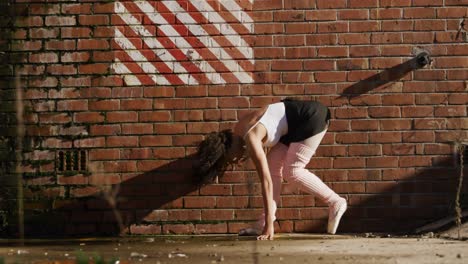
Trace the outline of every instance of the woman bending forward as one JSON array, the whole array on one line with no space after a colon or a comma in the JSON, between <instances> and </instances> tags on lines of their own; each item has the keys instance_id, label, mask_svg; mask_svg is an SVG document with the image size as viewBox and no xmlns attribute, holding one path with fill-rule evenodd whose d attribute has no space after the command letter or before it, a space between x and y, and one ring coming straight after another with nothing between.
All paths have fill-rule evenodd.
<instances>
[{"instance_id":1,"label":"woman bending forward","mask_svg":"<svg viewBox=\"0 0 468 264\"><path fill-rule=\"evenodd\" d=\"M330 113L329 109L321 103L313 101L298 101L286 99L250 113L238 121L233 130L226 130L219 132L212 132L200 143L197 154L199 162L195 169L195 173L205 181L210 181L223 173L227 165L231 163L236 163L244 159L246 153L253 161L261 182L264 210L255 227L241 230L239 235L252 234L260 235L256 239L263 240L271 240L274 236L274 224L277 205L280 200L281 184L283 176L288 182L295 184L308 193L313 194L329 206L328 233L335 234L340 220L347 207L346 200L338 195L326 185L314 174L305 168L314 154L328 128ZM272 147L266 155L263 147Z\"/></svg>"}]
</instances>

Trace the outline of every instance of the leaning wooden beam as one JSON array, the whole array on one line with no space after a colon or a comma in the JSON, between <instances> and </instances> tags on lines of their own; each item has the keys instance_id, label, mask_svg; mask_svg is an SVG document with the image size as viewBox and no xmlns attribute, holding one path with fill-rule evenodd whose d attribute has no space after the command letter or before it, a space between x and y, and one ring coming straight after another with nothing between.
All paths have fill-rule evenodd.
<instances>
[{"instance_id":1,"label":"leaning wooden beam","mask_svg":"<svg viewBox=\"0 0 468 264\"><path fill-rule=\"evenodd\" d=\"M434 230L446 225L447 224L451 222L455 221L456 217L454 216L449 216L432 223L426 225L416 229L414 233L418 234ZM464 210L463 212L462 210L462 217L467 217L468 215L468 210Z\"/></svg>"}]
</instances>

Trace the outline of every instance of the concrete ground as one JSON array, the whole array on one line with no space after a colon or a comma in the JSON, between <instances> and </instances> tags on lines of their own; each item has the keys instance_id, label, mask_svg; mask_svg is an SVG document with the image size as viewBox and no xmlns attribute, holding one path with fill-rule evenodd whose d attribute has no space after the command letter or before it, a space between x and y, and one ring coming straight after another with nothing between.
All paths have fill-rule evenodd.
<instances>
[{"instance_id":1,"label":"concrete ground","mask_svg":"<svg viewBox=\"0 0 468 264\"><path fill-rule=\"evenodd\" d=\"M15 241L7 240L0 240L0 255L5 263L157 263L187 263L191 264L200 263L284 263L288 264L299 263L413 263L468 263L468 241L440 238L434 238L430 235L415 237L394 237L384 236L376 237L370 233L362 236L346 235L327 236L323 235L283 234L277 234L275 241L257 241L252 237L224 236L166 236L110 239L45 240L28 240L25 246L14 245Z\"/></svg>"}]
</instances>

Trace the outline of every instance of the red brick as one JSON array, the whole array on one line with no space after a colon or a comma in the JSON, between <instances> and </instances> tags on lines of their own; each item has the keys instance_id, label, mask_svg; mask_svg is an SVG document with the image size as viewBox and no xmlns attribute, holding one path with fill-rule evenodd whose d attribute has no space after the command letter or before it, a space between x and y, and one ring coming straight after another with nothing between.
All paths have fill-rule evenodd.
<instances>
[{"instance_id":1,"label":"red brick","mask_svg":"<svg viewBox=\"0 0 468 264\"><path fill-rule=\"evenodd\" d=\"M448 99L448 98L446 94L424 94L422 95L414 97L416 98L416 104L421 104L434 105L443 104L447 103Z\"/></svg>"},{"instance_id":2,"label":"red brick","mask_svg":"<svg viewBox=\"0 0 468 264\"><path fill-rule=\"evenodd\" d=\"M445 21L437 20L417 20L414 25L416 31L441 31L445 30L446 26L446 22Z\"/></svg>"},{"instance_id":3,"label":"red brick","mask_svg":"<svg viewBox=\"0 0 468 264\"><path fill-rule=\"evenodd\" d=\"M55 38L57 37L59 32L58 29L53 29L37 28L33 28L29 30L29 32L30 38L35 39L40 39Z\"/></svg>"},{"instance_id":4,"label":"red brick","mask_svg":"<svg viewBox=\"0 0 468 264\"><path fill-rule=\"evenodd\" d=\"M388 32L381 33L375 32L371 34L371 43L376 44L395 43L402 43L403 41L402 33ZM384 53L385 50L382 50L382 54L385 55L395 55L393 54ZM400 47L391 46L395 49ZM409 53L405 53L404 55L405 55Z\"/></svg>"},{"instance_id":5,"label":"red brick","mask_svg":"<svg viewBox=\"0 0 468 264\"><path fill-rule=\"evenodd\" d=\"M89 138L79 139L74 141L74 146L80 148L91 148L104 147L105 145L105 141L104 137L92 137L94 138Z\"/></svg>"},{"instance_id":6,"label":"red brick","mask_svg":"<svg viewBox=\"0 0 468 264\"><path fill-rule=\"evenodd\" d=\"M466 116L467 114L466 105L462 105L464 106L443 106L435 107L434 114L434 116L438 117L442 117L449 116L447 117L458 116Z\"/></svg>"},{"instance_id":7,"label":"red brick","mask_svg":"<svg viewBox=\"0 0 468 264\"><path fill-rule=\"evenodd\" d=\"M84 87L89 86L91 85L91 81L90 78L86 77L79 77L75 78L71 77L65 77L60 79L60 84L61 82L62 87Z\"/></svg>"},{"instance_id":8,"label":"red brick","mask_svg":"<svg viewBox=\"0 0 468 264\"><path fill-rule=\"evenodd\" d=\"M48 26L71 26L76 25L76 18L73 16L47 16L45 19L45 25Z\"/></svg>"},{"instance_id":9,"label":"red brick","mask_svg":"<svg viewBox=\"0 0 468 264\"><path fill-rule=\"evenodd\" d=\"M441 119L429 118L423 118L421 119L415 119L414 122L414 129L445 129L446 127L447 120L445 119L439 118Z\"/></svg>"},{"instance_id":10,"label":"red brick","mask_svg":"<svg viewBox=\"0 0 468 264\"><path fill-rule=\"evenodd\" d=\"M219 223L217 224L196 224L195 229L195 233L200 234L225 234L228 232L228 228L227 223Z\"/></svg>"},{"instance_id":11,"label":"red brick","mask_svg":"<svg viewBox=\"0 0 468 264\"><path fill-rule=\"evenodd\" d=\"M355 32L359 33L364 32L372 32L379 31L380 27L380 25L378 21L351 21L349 24L349 32Z\"/></svg>"},{"instance_id":12,"label":"red brick","mask_svg":"<svg viewBox=\"0 0 468 264\"><path fill-rule=\"evenodd\" d=\"M337 20L337 11L333 10L307 10L305 19L308 21L330 21Z\"/></svg>"},{"instance_id":13,"label":"red brick","mask_svg":"<svg viewBox=\"0 0 468 264\"><path fill-rule=\"evenodd\" d=\"M366 166L369 168L387 168L398 167L398 157L369 157L371 158L366 158Z\"/></svg>"},{"instance_id":14,"label":"red brick","mask_svg":"<svg viewBox=\"0 0 468 264\"><path fill-rule=\"evenodd\" d=\"M413 2L413 6L442 6L444 1L442 0L414 0Z\"/></svg>"},{"instance_id":15,"label":"red brick","mask_svg":"<svg viewBox=\"0 0 468 264\"><path fill-rule=\"evenodd\" d=\"M219 98L218 101L218 107L223 108L239 108L248 107L249 105L249 101L247 97L238 97L234 98Z\"/></svg>"},{"instance_id":16,"label":"red brick","mask_svg":"<svg viewBox=\"0 0 468 264\"><path fill-rule=\"evenodd\" d=\"M448 95L448 100L449 104L453 104L451 105L458 104L467 105L468 103L468 94L466 93L461 94L461 93L453 93Z\"/></svg>"},{"instance_id":17,"label":"red brick","mask_svg":"<svg viewBox=\"0 0 468 264\"><path fill-rule=\"evenodd\" d=\"M415 154L416 150L416 148L415 144L412 144L405 143L401 144L387 144L383 145L383 154L392 156L395 155L408 155Z\"/></svg>"},{"instance_id":18,"label":"red brick","mask_svg":"<svg viewBox=\"0 0 468 264\"><path fill-rule=\"evenodd\" d=\"M460 70L447 70L447 79L452 80L464 80L468 79L468 70L464 69Z\"/></svg>"},{"instance_id":19,"label":"red brick","mask_svg":"<svg viewBox=\"0 0 468 264\"><path fill-rule=\"evenodd\" d=\"M365 20L369 19L369 11L364 9L355 9L353 10L339 10L338 13L338 18L341 20Z\"/></svg>"},{"instance_id":20,"label":"red brick","mask_svg":"<svg viewBox=\"0 0 468 264\"><path fill-rule=\"evenodd\" d=\"M64 63L71 62L85 62L89 60L90 58L90 56L88 52L75 52L71 53L64 53L61 57L61 62L66 62Z\"/></svg>"},{"instance_id":21,"label":"red brick","mask_svg":"<svg viewBox=\"0 0 468 264\"><path fill-rule=\"evenodd\" d=\"M255 31L256 33L261 35L266 34L275 34L284 33L284 30L283 23L263 23L261 24L256 24L255 27Z\"/></svg>"},{"instance_id":22,"label":"red brick","mask_svg":"<svg viewBox=\"0 0 468 264\"><path fill-rule=\"evenodd\" d=\"M414 95L410 94L394 94L390 95L382 95L382 104L385 105L410 105L414 104L415 98L414 100Z\"/></svg>"},{"instance_id":23,"label":"red brick","mask_svg":"<svg viewBox=\"0 0 468 264\"><path fill-rule=\"evenodd\" d=\"M448 144L425 144L424 147L424 152L425 154L440 155L449 155L453 154L453 146Z\"/></svg>"},{"instance_id":24,"label":"red brick","mask_svg":"<svg viewBox=\"0 0 468 264\"><path fill-rule=\"evenodd\" d=\"M304 21L304 19L305 15L303 10L290 10L286 11L278 11L274 13L274 21L277 22L299 21Z\"/></svg>"},{"instance_id":25,"label":"red brick","mask_svg":"<svg viewBox=\"0 0 468 264\"><path fill-rule=\"evenodd\" d=\"M192 110L188 111L175 111L173 120L176 121L203 121L204 119L204 113L205 113L210 110L205 110L206 111L200 110ZM215 111L217 110L212 110L210 111Z\"/></svg>"},{"instance_id":26,"label":"red brick","mask_svg":"<svg viewBox=\"0 0 468 264\"><path fill-rule=\"evenodd\" d=\"M56 53L49 52L47 53L41 53L31 54L29 57L29 62L34 63L54 63L58 62L58 57Z\"/></svg>"},{"instance_id":27,"label":"red brick","mask_svg":"<svg viewBox=\"0 0 468 264\"><path fill-rule=\"evenodd\" d=\"M349 50L349 56L352 57L363 57L376 56L380 55L380 49L376 46L351 46Z\"/></svg>"},{"instance_id":28,"label":"red brick","mask_svg":"<svg viewBox=\"0 0 468 264\"><path fill-rule=\"evenodd\" d=\"M131 134L135 135L142 134L152 134L153 132L153 128L152 124L123 124L122 127L122 134Z\"/></svg>"},{"instance_id":29,"label":"red brick","mask_svg":"<svg viewBox=\"0 0 468 264\"><path fill-rule=\"evenodd\" d=\"M285 51L285 53L284 58L289 59L308 59L312 57L316 57L316 50L315 48L307 47L288 47L284 49Z\"/></svg>"},{"instance_id":30,"label":"red brick","mask_svg":"<svg viewBox=\"0 0 468 264\"><path fill-rule=\"evenodd\" d=\"M91 4L87 4L81 3L79 4L64 4L61 6L61 10L63 14L90 14L91 12Z\"/></svg>"},{"instance_id":31,"label":"red brick","mask_svg":"<svg viewBox=\"0 0 468 264\"><path fill-rule=\"evenodd\" d=\"M416 71L414 74L414 79L417 80L441 80L445 79L445 71L441 70L419 70L421 71Z\"/></svg>"},{"instance_id":32,"label":"red brick","mask_svg":"<svg viewBox=\"0 0 468 264\"><path fill-rule=\"evenodd\" d=\"M316 4L318 9L332 9L345 8L347 5L347 1L345 0L317 0Z\"/></svg>"},{"instance_id":33,"label":"red brick","mask_svg":"<svg viewBox=\"0 0 468 264\"><path fill-rule=\"evenodd\" d=\"M342 34L338 35L338 43L342 45L352 45L365 44L369 44L371 39L371 35L368 33L364 33L358 34L354 33L352 34Z\"/></svg>"},{"instance_id":34,"label":"red brick","mask_svg":"<svg viewBox=\"0 0 468 264\"><path fill-rule=\"evenodd\" d=\"M315 74L315 78L316 82L326 82L324 83L331 82L341 82L346 81L347 72L341 72L335 71L337 72L316 72Z\"/></svg>"},{"instance_id":35,"label":"red brick","mask_svg":"<svg viewBox=\"0 0 468 264\"><path fill-rule=\"evenodd\" d=\"M431 131L415 131L411 132L403 132L402 135L403 142L433 142L434 140L434 133Z\"/></svg>"},{"instance_id":36,"label":"red brick","mask_svg":"<svg viewBox=\"0 0 468 264\"><path fill-rule=\"evenodd\" d=\"M216 98L191 98L191 99L186 101L186 107L190 109L203 109L216 108L217 106L217 102ZM160 100L156 100L155 103L156 103Z\"/></svg>"},{"instance_id":37,"label":"red brick","mask_svg":"<svg viewBox=\"0 0 468 264\"><path fill-rule=\"evenodd\" d=\"M468 58L466 57L441 57L436 60L435 61L435 66L439 68L464 68L468 67Z\"/></svg>"},{"instance_id":38,"label":"red brick","mask_svg":"<svg viewBox=\"0 0 468 264\"><path fill-rule=\"evenodd\" d=\"M464 16L466 11L464 8L452 7L448 7L446 8L437 8L437 17L440 18L459 18Z\"/></svg>"},{"instance_id":39,"label":"red brick","mask_svg":"<svg viewBox=\"0 0 468 264\"><path fill-rule=\"evenodd\" d=\"M194 97L207 96L207 87L205 86L198 86L194 87L177 87L175 91L176 91L176 96L179 97Z\"/></svg>"},{"instance_id":40,"label":"red brick","mask_svg":"<svg viewBox=\"0 0 468 264\"><path fill-rule=\"evenodd\" d=\"M57 109L60 111L84 111L88 110L88 101L84 100L63 100L57 102Z\"/></svg>"},{"instance_id":41,"label":"red brick","mask_svg":"<svg viewBox=\"0 0 468 264\"><path fill-rule=\"evenodd\" d=\"M398 183L397 182L389 181L384 181L380 182L366 182L366 193L384 193L393 192L393 191L397 186Z\"/></svg>"},{"instance_id":42,"label":"red brick","mask_svg":"<svg viewBox=\"0 0 468 264\"><path fill-rule=\"evenodd\" d=\"M372 143L392 143L401 142L402 138L401 133L399 132L374 132L369 135L369 142Z\"/></svg>"},{"instance_id":43,"label":"red brick","mask_svg":"<svg viewBox=\"0 0 468 264\"><path fill-rule=\"evenodd\" d=\"M381 146L379 145L353 145L349 146L349 155L352 156L377 156L382 154Z\"/></svg>"},{"instance_id":44,"label":"red brick","mask_svg":"<svg viewBox=\"0 0 468 264\"><path fill-rule=\"evenodd\" d=\"M62 76L71 75L75 75L77 72L77 70L75 66L73 65L48 65L47 72L52 75L64 75Z\"/></svg>"},{"instance_id":45,"label":"red brick","mask_svg":"<svg viewBox=\"0 0 468 264\"><path fill-rule=\"evenodd\" d=\"M185 123L169 123L165 124L154 124L154 129L155 133L160 134L181 134L185 133L186 129L186 127Z\"/></svg>"},{"instance_id":46,"label":"red brick","mask_svg":"<svg viewBox=\"0 0 468 264\"><path fill-rule=\"evenodd\" d=\"M164 226L163 224L162 233L165 234L191 234L195 232L195 228L193 224L165 224Z\"/></svg>"},{"instance_id":47,"label":"red brick","mask_svg":"<svg viewBox=\"0 0 468 264\"><path fill-rule=\"evenodd\" d=\"M109 41L105 40L93 39L79 39L77 43L77 49L80 50L95 50L108 49L109 47Z\"/></svg>"},{"instance_id":48,"label":"red brick","mask_svg":"<svg viewBox=\"0 0 468 264\"><path fill-rule=\"evenodd\" d=\"M429 156L407 156L403 157L400 157L399 164L400 167L427 167L431 166L432 162L431 161L431 157Z\"/></svg>"},{"instance_id":49,"label":"red brick","mask_svg":"<svg viewBox=\"0 0 468 264\"><path fill-rule=\"evenodd\" d=\"M286 9L306 9L315 8L315 1L313 0L293 0L286 3L284 3Z\"/></svg>"},{"instance_id":50,"label":"red brick","mask_svg":"<svg viewBox=\"0 0 468 264\"><path fill-rule=\"evenodd\" d=\"M143 146L170 146L172 143L172 137L167 135L162 135L164 136L144 136L140 137L140 145Z\"/></svg>"},{"instance_id":51,"label":"red brick","mask_svg":"<svg viewBox=\"0 0 468 264\"><path fill-rule=\"evenodd\" d=\"M337 44L337 35L335 34L322 34L316 35L318 34L314 34L306 36L306 44L309 45L319 46L322 45L332 45Z\"/></svg>"},{"instance_id":52,"label":"red brick","mask_svg":"<svg viewBox=\"0 0 468 264\"><path fill-rule=\"evenodd\" d=\"M439 132L436 132L435 135L435 142L448 142L446 143L458 141L462 138L466 138L468 135L468 133L465 131L443 131Z\"/></svg>"},{"instance_id":53,"label":"red brick","mask_svg":"<svg viewBox=\"0 0 468 264\"><path fill-rule=\"evenodd\" d=\"M39 4L31 4L29 7L29 14L36 15L44 15L59 14L60 12L60 5L56 4L49 5Z\"/></svg>"},{"instance_id":54,"label":"red brick","mask_svg":"<svg viewBox=\"0 0 468 264\"><path fill-rule=\"evenodd\" d=\"M409 31L413 29L413 21L409 20L390 20L388 21L382 21L381 26L381 30L384 31Z\"/></svg>"},{"instance_id":55,"label":"red brick","mask_svg":"<svg viewBox=\"0 0 468 264\"><path fill-rule=\"evenodd\" d=\"M254 2L253 9L256 10L270 10L281 9L283 5L283 2L280 0L272 0L268 1L262 1Z\"/></svg>"},{"instance_id":56,"label":"red brick","mask_svg":"<svg viewBox=\"0 0 468 264\"><path fill-rule=\"evenodd\" d=\"M405 106L403 107L402 108L402 117L432 117L434 112L434 108L431 106Z\"/></svg>"},{"instance_id":57,"label":"red brick","mask_svg":"<svg viewBox=\"0 0 468 264\"><path fill-rule=\"evenodd\" d=\"M190 133L207 133L218 130L219 126L219 124L217 123L210 123L204 122L201 122L197 123L188 123L187 126L187 132Z\"/></svg>"},{"instance_id":58,"label":"red brick","mask_svg":"<svg viewBox=\"0 0 468 264\"><path fill-rule=\"evenodd\" d=\"M302 84L305 83L310 83L314 82L314 73L310 72L287 72L282 74L282 79L283 83L299 83L299 85L274 85L273 88L273 94L289 94L293 93L298 94L303 94L304 89Z\"/></svg>"},{"instance_id":59,"label":"red brick","mask_svg":"<svg viewBox=\"0 0 468 264\"><path fill-rule=\"evenodd\" d=\"M407 130L411 129L412 125L412 124L411 120L406 120L394 119L392 120L380 120L380 130L386 131L390 130Z\"/></svg>"},{"instance_id":60,"label":"red brick","mask_svg":"<svg viewBox=\"0 0 468 264\"><path fill-rule=\"evenodd\" d=\"M190 135L188 136L173 136L173 144L176 146L192 146L198 144L198 142L202 141L203 140L203 136L201 135Z\"/></svg>"},{"instance_id":61,"label":"red brick","mask_svg":"<svg viewBox=\"0 0 468 264\"><path fill-rule=\"evenodd\" d=\"M348 7L350 8L354 8L371 7L378 7L378 0L350 0L348 4Z\"/></svg>"},{"instance_id":62,"label":"red brick","mask_svg":"<svg viewBox=\"0 0 468 264\"><path fill-rule=\"evenodd\" d=\"M124 110L145 110L152 109L153 101L152 99L129 99L127 100L121 100L120 105L121 109Z\"/></svg>"},{"instance_id":63,"label":"red brick","mask_svg":"<svg viewBox=\"0 0 468 264\"><path fill-rule=\"evenodd\" d=\"M376 120L352 120L351 123L351 130L356 131L364 131L379 130L379 122Z\"/></svg>"},{"instance_id":64,"label":"red brick","mask_svg":"<svg viewBox=\"0 0 468 264\"><path fill-rule=\"evenodd\" d=\"M367 109L363 107L351 107L349 108L339 108L335 110L335 117L338 118L366 118L367 116Z\"/></svg>"},{"instance_id":65,"label":"red brick","mask_svg":"<svg viewBox=\"0 0 468 264\"><path fill-rule=\"evenodd\" d=\"M145 225L139 224L141 225L133 224L130 227L130 234L137 235L146 235L163 234L161 225L157 224ZM190 231L189 227L193 225L187 225L184 229L182 226L184 225L175 225L178 227L174 227L174 225L165 225L165 233L173 233L173 230L176 230L180 235L180 233L184 233L183 231L187 231L186 233L190 233Z\"/></svg>"},{"instance_id":66,"label":"red brick","mask_svg":"<svg viewBox=\"0 0 468 264\"><path fill-rule=\"evenodd\" d=\"M223 220L233 220L235 216L234 214L234 210L224 209L205 209L207 210L202 210L202 220L218 220L216 221ZM203 208L206 208L206 206L203 206Z\"/></svg>"},{"instance_id":67,"label":"red brick","mask_svg":"<svg viewBox=\"0 0 468 264\"><path fill-rule=\"evenodd\" d=\"M338 157L339 158L335 158L333 162L333 167L336 168L361 168L365 167L365 158L358 157L358 158Z\"/></svg>"},{"instance_id":68,"label":"red brick","mask_svg":"<svg viewBox=\"0 0 468 264\"><path fill-rule=\"evenodd\" d=\"M211 96L240 96L241 86L239 85L235 85L231 86L209 86L208 89L208 95Z\"/></svg>"},{"instance_id":69,"label":"red brick","mask_svg":"<svg viewBox=\"0 0 468 264\"><path fill-rule=\"evenodd\" d=\"M78 70L80 74L104 74L109 72L109 68L110 66L109 64L101 63L96 63L94 64L84 64L79 66Z\"/></svg>"},{"instance_id":70,"label":"red brick","mask_svg":"<svg viewBox=\"0 0 468 264\"><path fill-rule=\"evenodd\" d=\"M116 112L110 112L106 114L107 120L109 122L118 122L116 123L125 122L135 122L138 120L138 116L136 112L120 112L114 111Z\"/></svg>"},{"instance_id":71,"label":"red brick","mask_svg":"<svg viewBox=\"0 0 468 264\"><path fill-rule=\"evenodd\" d=\"M89 104L89 109L92 110L102 110L106 111L113 110L119 110L120 108L120 101L118 100L100 100L96 101L90 101Z\"/></svg>"},{"instance_id":72,"label":"red brick","mask_svg":"<svg viewBox=\"0 0 468 264\"><path fill-rule=\"evenodd\" d=\"M403 35L403 43L415 44L416 43L433 43L434 37L434 33L432 32L404 32Z\"/></svg>"},{"instance_id":73,"label":"red brick","mask_svg":"<svg viewBox=\"0 0 468 264\"><path fill-rule=\"evenodd\" d=\"M370 18L373 19L398 19L402 18L403 14L403 9L399 8L389 8L385 9L374 9L370 10Z\"/></svg>"},{"instance_id":74,"label":"red brick","mask_svg":"<svg viewBox=\"0 0 468 264\"><path fill-rule=\"evenodd\" d=\"M109 23L109 16L105 15L79 15L78 18L80 25L94 25L92 26L99 25L108 25Z\"/></svg>"},{"instance_id":75,"label":"red brick","mask_svg":"<svg viewBox=\"0 0 468 264\"><path fill-rule=\"evenodd\" d=\"M303 33L304 34L315 33L316 31L316 25L311 23L289 23L287 24L286 25L286 33L289 34L299 34ZM305 37L301 37L303 38L299 39L296 42L299 46L301 42L303 46L305 42ZM283 38L283 43L288 44L286 40L285 42ZM275 42L277 40L276 36L275 38Z\"/></svg>"},{"instance_id":76,"label":"red brick","mask_svg":"<svg viewBox=\"0 0 468 264\"><path fill-rule=\"evenodd\" d=\"M349 26L347 22L336 21L338 22L333 22L321 23L317 25L317 32L320 33L334 33L349 32Z\"/></svg>"},{"instance_id":77,"label":"red brick","mask_svg":"<svg viewBox=\"0 0 468 264\"><path fill-rule=\"evenodd\" d=\"M333 70L335 69L334 62L329 60L308 60L303 62L304 66L304 70Z\"/></svg>"},{"instance_id":78,"label":"red brick","mask_svg":"<svg viewBox=\"0 0 468 264\"><path fill-rule=\"evenodd\" d=\"M91 136L92 135L116 135L121 133L121 127L118 125L92 125L90 129ZM88 113L84 113L82 114L86 114ZM80 121L75 120L78 122Z\"/></svg>"},{"instance_id":79,"label":"red brick","mask_svg":"<svg viewBox=\"0 0 468 264\"><path fill-rule=\"evenodd\" d=\"M148 88L144 88L144 96L147 97L173 97L175 94L175 88L173 87L155 87L157 88L151 87L146 87Z\"/></svg>"},{"instance_id":80,"label":"red brick","mask_svg":"<svg viewBox=\"0 0 468 264\"><path fill-rule=\"evenodd\" d=\"M340 144L344 144L363 143L368 143L368 134L366 133L353 132L349 133L340 133L336 135L336 142Z\"/></svg>"},{"instance_id":81,"label":"red brick","mask_svg":"<svg viewBox=\"0 0 468 264\"><path fill-rule=\"evenodd\" d=\"M348 179L351 181L356 181L360 180L360 181L364 180L371 181L381 180L381 174L380 170L375 170L366 169L362 170L353 170L349 171Z\"/></svg>"},{"instance_id":82,"label":"red brick","mask_svg":"<svg viewBox=\"0 0 468 264\"><path fill-rule=\"evenodd\" d=\"M436 10L435 8L431 8L425 7L423 8L408 8L404 9L404 18L435 18L436 16Z\"/></svg>"},{"instance_id":83,"label":"red brick","mask_svg":"<svg viewBox=\"0 0 468 264\"><path fill-rule=\"evenodd\" d=\"M61 28L61 38L87 38L91 37L91 33L92 33L91 29L83 27L64 27L66 28Z\"/></svg>"}]
</instances>

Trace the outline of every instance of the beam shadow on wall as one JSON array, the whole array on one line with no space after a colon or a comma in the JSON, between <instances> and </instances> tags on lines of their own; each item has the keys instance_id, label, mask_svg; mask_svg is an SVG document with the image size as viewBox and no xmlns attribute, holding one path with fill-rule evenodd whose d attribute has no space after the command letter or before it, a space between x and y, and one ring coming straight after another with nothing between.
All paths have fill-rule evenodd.
<instances>
[{"instance_id":1,"label":"beam shadow on wall","mask_svg":"<svg viewBox=\"0 0 468 264\"><path fill-rule=\"evenodd\" d=\"M431 63L431 59L427 52L421 52L411 59L401 64L399 64L391 68L383 70L379 73L369 77L354 84L344 89L343 93L341 94L339 98L347 97L351 99L359 96L382 86L386 84L400 79L410 72L414 70L422 68L427 65Z\"/></svg>"}]
</instances>

